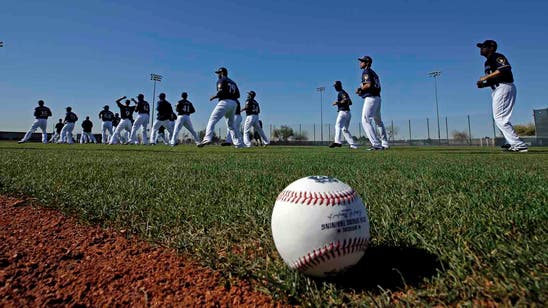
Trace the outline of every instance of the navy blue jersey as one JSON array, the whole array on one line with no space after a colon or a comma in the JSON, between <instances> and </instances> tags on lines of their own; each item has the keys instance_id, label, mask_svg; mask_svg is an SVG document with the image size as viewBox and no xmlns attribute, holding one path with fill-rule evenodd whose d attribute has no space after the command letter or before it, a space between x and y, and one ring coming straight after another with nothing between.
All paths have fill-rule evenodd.
<instances>
[{"instance_id":1,"label":"navy blue jersey","mask_svg":"<svg viewBox=\"0 0 548 308\"><path fill-rule=\"evenodd\" d=\"M236 106L237 104L236 108L235 115L241 115L241 106L240 101L236 99Z\"/></svg>"},{"instance_id":2,"label":"navy blue jersey","mask_svg":"<svg viewBox=\"0 0 548 308\"><path fill-rule=\"evenodd\" d=\"M52 114L49 108L44 106L39 106L35 108L35 110L34 115L36 119L46 119L51 116L52 116Z\"/></svg>"},{"instance_id":3,"label":"navy blue jersey","mask_svg":"<svg viewBox=\"0 0 548 308\"><path fill-rule=\"evenodd\" d=\"M59 135L60 134L62 129L64 125L63 123L57 123L55 126L56 131Z\"/></svg>"},{"instance_id":4,"label":"navy blue jersey","mask_svg":"<svg viewBox=\"0 0 548 308\"><path fill-rule=\"evenodd\" d=\"M83 129L83 131L87 133L91 133L93 125L93 123L89 120L84 120L81 125Z\"/></svg>"},{"instance_id":5,"label":"navy blue jersey","mask_svg":"<svg viewBox=\"0 0 548 308\"><path fill-rule=\"evenodd\" d=\"M352 105L352 102L347 92L343 90L339 91L338 92L337 101L338 111L348 111L350 110L349 106Z\"/></svg>"},{"instance_id":6,"label":"navy blue jersey","mask_svg":"<svg viewBox=\"0 0 548 308\"><path fill-rule=\"evenodd\" d=\"M217 80L217 97L219 100L228 99L236 100L236 99L240 98L240 93L236 83L227 77L223 77Z\"/></svg>"},{"instance_id":7,"label":"navy blue jersey","mask_svg":"<svg viewBox=\"0 0 548 308\"><path fill-rule=\"evenodd\" d=\"M260 111L259 105L257 101L253 99L250 99L246 101L245 110L247 115L257 115L261 112Z\"/></svg>"},{"instance_id":8,"label":"navy blue jersey","mask_svg":"<svg viewBox=\"0 0 548 308\"><path fill-rule=\"evenodd\" d=\"M121 119L119 116L116 116L113 118L112 125L115 127L120 123Z\"/></svg>"},{"instance_id":9,"label":"navy blue jersey","mask_svg":"<svg viewBox=\"0 0 548 308\"><path fill-rule=\"evenodd\" d=\"M375 97L380 96L381 88L380 80L377 74L370 68L365 68L362 73L362 84L365 83L369 83L372 85L366 90L361 92L363 93L360 95L362 98L369 97Z\"/></svg>"},{"instance_id":10,"label":"navy blue jersey","mask_svg":"<svg viewBox=\"0 0 548 308\"><path fill-rule=\"evenodd\" d=\"M176 107L176 112L177 110L178 115L189 115L195 112L195 108L194 108L192 103L189 101L185 99L183 99L179 101Z\"/></svg>"},{"instance_id":11,"label":"navy blue jersey","mask_svg":"<svg viewBox=\"0 0 548 308\"><path fill-rule=\"evenodd\" d=\"M120 109L120 115L121 119L132 119L133 117L133 113L135 110L135 106L128 106L121 103L117 101L117 104Z\"/></svg>"},{"instance_id":12,"label":"navy blue jersey","mask_svg":"<svg viewBox=\"0 0 548 308\"><path fill-rule=\"evenodd\" d=\"M157 120L162 121L166 120L170 120L173 113L172 105L166 100L161 100L158 102L157 111Z\"/></svg>"},{"instance_id":13,"label":"navy blue jersey","mask_svg":"<svg viewBox=\"0 0 548 308\"><path fill-rule=\"evenodd\" d=\"M99 118L103 121L113 121L114 117L114 113L113 113L109 110L102 110L99 114Z\"/></svg>"},{"instance_id":14,"label":"navy blue jersey","mask_svg":"<svg viewBox=\"0 0 548 308\"><path fill-rule=\"evenodd\" d=\"M144 101L141 101L137 102L136 110L138 114L150 114L150 107L148 102L143 100Z\"/></svg>"},{"instance_id":15,"label":"navy blue jersey","mask_svg":"<svg viewBox=\"0 0 548 308\"><path fill-rule=\"evenodd\" d=\"M70 123L75 123L78 119L77 115L75 113L71 112L67 112L65 118L65 122Z\"/></svg>"},{"instance_id":16,"label":"navy blue jersey","mask_svg":"<svg viewBox=\"0 0 548 308\"><path fill-rule=\"evenodd\" d=\"M486 59L484 66L486 75L490 74L498 70L502 73L497 77L488 79L487 81L488 85L493 85L501 83L513 83L514 81L513 75L511 69L511 67L506 57L499 53L494 53Z\"/></svg>"}]
</instances>

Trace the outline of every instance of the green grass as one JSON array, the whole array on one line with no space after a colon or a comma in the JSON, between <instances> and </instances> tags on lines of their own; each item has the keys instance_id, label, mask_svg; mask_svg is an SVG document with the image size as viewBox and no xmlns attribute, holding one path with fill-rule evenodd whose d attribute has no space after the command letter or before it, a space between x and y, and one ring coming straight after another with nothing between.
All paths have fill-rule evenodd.
<instances>
[{"instance_id":1,"label":"green grass","mask_svg":"<svg viewBox=\"0 0 548 308\"><path fill-rule=\"evenodd\" d=\"M381 152L355 151L314 147L274 147L237 150L212 146L201 149L195 147L72 145L19 144L0 142L0 192L6 194L22 194L35 197L42 203L91 223L125 230L153 242L177 248L182 253L224 273L222 284L229 284L234 277L253 280L257 288L289 303L317 305L361 305L397 303L405 305L467 304L476 305L494 302L506 305L544 305L547 301L548 279L548 148L532 148L529 153L509 154L493 148L451 147L396 148ZM368 207L371 225L372 245L360 265L343 279L323 281L310 279L288 269L276 252L270 232L270 218L276 196L292 181L308 175L331 175L348 184L358 192Z\"/></svg>"}]
</instances>

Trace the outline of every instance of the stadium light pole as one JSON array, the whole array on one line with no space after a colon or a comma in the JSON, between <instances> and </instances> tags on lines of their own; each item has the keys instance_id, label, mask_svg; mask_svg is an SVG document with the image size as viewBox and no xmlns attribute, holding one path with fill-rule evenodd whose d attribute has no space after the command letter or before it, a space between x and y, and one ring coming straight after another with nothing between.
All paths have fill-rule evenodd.
<instances>
[{"instance_id":1,"label":"stadium light pole","mask_svg":"<svg viewBox=\"0 0 548 308\"><path fill-rule=\"evenodd\" d=\"M325 87L323 86L316 88L316 89L319 93L320 91L320 142L323 142L323 92L325 91Z\"/></svg>"},{"instance_id":2,"label":"stadium light pole","mask_svg":"<svg viewBox=\"0 0 548 308\"><path fill-rule=\"evenodd\" d=\"M156 82L161 82L162 78L162 76L158 74L150 74L151 80L155 81L154 82L153 91L153 98L152 111L152 115L150 121L150 127L151 130L152 132L153 124L154 113L155 107L154 108L155 103L155 96Z\"/></svg>"},{"instance_id":3,"label":"stadium light pole","mask_svg":"<svg viewBox=\"0 0 548 308\"><path fill-rule=\"evenodd\" d=\"M0 48L3 47L3 41L0 41Z\"/></svg>"},{"instance_id":4,"label":"stadium light pole","mask_svg":"<svg viewBox=\"0 0 548 308\"><path fill-rule=\"evenodd\" d=\"M437 81L437 76L438 78L441 74L441 71L433 71L427 74L431 77L434 77L435 83L435 96L436 108L437 124L438 140L438 144L441 144L440 125L439 115L438 100Z\"/></svg>"}]
</instances>

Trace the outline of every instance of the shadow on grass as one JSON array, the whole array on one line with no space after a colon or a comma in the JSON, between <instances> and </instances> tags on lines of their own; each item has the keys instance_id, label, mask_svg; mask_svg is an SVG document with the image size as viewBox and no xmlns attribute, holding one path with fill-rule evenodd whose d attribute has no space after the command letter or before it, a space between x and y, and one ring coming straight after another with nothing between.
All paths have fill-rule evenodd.
<instances>
[{"instance_id":1,"label":"shadow on grass","mask_svg":"<svg viewBox=\"0 0 548 308\"><path fill-rule=\"evenodd\" d=\"M377 246L368 248L364 256L359 263L345 274L329 280L329 282L333 283L339 287L349 289L374 291L389 290L394 291L402 289L406 286L417 287L422 283L423 279L433 277L438 271L442 271L444 265L437 256L423 249L410 247L399 247Z\"/></svg>"}]
</instances>

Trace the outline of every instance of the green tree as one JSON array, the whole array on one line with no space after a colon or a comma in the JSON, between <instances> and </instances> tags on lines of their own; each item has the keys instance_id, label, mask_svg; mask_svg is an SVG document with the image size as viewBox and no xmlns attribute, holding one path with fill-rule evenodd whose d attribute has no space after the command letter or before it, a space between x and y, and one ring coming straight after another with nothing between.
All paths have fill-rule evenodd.
<instances>
[{"instance_id":1,"label":"green tree","mask_svg":"<svg viewBox=\"0 0 548 308\"><path fill-rule=\"evenodd\" d=\"M457 141L464 142L469 142L469 136L467 132L465 131L453 131L452 134L453 139Z\"/></svg>"},{"instance_id":2,"label":"green tree","mask_svg":"<svg viewBox=\"0 0 548 308\"><path fill-rule=\"evenodd\" d=\"M516 132L519 136L534 136L536 133L535 126L533 123L529 123L524 125L517 124L519 125L514 125L514 128Z\"/></svg>"},{"instance_id":3,"label":"green tree","mask_svg":"<svg viewBox=\"0 0 548 308\"><path fill-rule=\"evenodd\" d=\"M290 137L294 136L294 132L293 129L288 126L284 125L277 129L274 129L273 133L273 137L279 140L287 142L288 141Z\"/></svg>"}]
</instances>

